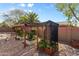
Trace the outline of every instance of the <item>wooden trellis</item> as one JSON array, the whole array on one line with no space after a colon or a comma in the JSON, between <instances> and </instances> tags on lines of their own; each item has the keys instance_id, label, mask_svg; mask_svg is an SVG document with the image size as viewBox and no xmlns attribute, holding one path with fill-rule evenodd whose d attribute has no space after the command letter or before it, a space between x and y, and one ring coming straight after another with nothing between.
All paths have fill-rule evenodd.
<instances>
[{"instance_id":1,"label":"wooden trellis","mask_svg":"<svg viewBox=\"0 0 79 59\"><path fill-rule=\"evenodd\" d=\"M48 43L52 43L52 41L58 42L58 24L51 21L46 21L48 22L38 23L28 23L17 25L16 25L12 28L18 28L16 27L20 28L19 27L25 32L25 31L29 31L30 30L34 27L36 28L37 40L37 48L38 46L38 41L39 33L40 35L41 34L43 39L45 39ZM40 26L42 32L40 33L39 29ZM25 40L24 41L25 43Z\"/></svg>"}]
</instances>

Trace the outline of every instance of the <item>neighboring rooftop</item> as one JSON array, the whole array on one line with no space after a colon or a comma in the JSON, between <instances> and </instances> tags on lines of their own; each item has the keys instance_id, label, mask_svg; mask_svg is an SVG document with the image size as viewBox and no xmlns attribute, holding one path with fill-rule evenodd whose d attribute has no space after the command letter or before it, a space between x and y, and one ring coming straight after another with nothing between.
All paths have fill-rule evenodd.
<instances>
[{"instance_id":1,"label":"neighboring rooftop","mask_svg":"<svg viewBox=\"0 0 79 59\"><path fill-rule=\"evenodd\" d=\"M59 25L68 25L68 22L66 21L61 21L63 22L58 22Z\"/></svg>"}]
</instances>

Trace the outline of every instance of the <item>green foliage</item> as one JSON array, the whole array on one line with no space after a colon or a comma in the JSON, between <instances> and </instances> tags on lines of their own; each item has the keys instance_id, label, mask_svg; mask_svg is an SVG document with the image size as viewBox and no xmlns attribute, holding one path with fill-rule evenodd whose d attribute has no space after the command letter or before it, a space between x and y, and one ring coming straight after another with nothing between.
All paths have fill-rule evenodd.
<instances>
[{"instance_id":1,"label":"green foliage","mask_svg":"<svg viewBox=\"0 0 79 59\"><path fill-rule=\"evenodd\" d=\"M28 14L27 12L28 22L31 23L39 22L38 19L38 15L37 14L33 12L29 12Z\"/></svg>"},{"instance_id":2,"label":"green foliage","mask_svg":"<svg viewBox=\"0 0 79 59\"><path fill-rule=\"evenodd\" d=\"M25 16L21 16L18 22L19 23L27 23L28 21L28 19L26 15Z\"/></svg>"},{"instance_id":3,"label":"green foliage","mask_svg":"<svg viewBox=\"0 0 79 59\"><path fill-rule=\"evenodd\" d=\"M9 27L5 22L1 22L3 23L0 23L0 27Z\"/></svg>"},{"instance_id":4,"label":"green foliage","mask_svg":"<svg viewBox=\"0 0 79 59\"><path fill-rule=\"evenodd\" d=\"M45 40L41 40L39 43L39 48L46 48L47 46L47 44Z\"/></svg>"},{"instance_id":5,"label":"green foliage","mask_svg":"<svg viewBox=\"0 0 79 59\"><path fill-rule=\"evenodd\" d=\"M16 30L17 35L23 37L23 31L21 30Z\"/></svg>"},{"instance_id":6,"label":"green foliage","mask_svg":"<svg viewBox=\"0 0 79 59\"><path fill-rule=\"evenodd\" d=\"M79 5L79 4L75 3L77 4L73 3L58 3L60 4L56 4L57 10L59 10L61 12L66 16L69 23L72 23L72 21L71 21L74 16L76 18L73 20L78 20L79 21L78 15L77 12L78 14L77 9L79 8L77 8Z\"/></svg>"},{"instance_id":7,"label":"green foliage","mask_svg":"<svg viewBox=\"0 0 79 59\"><path fill-rule=\"evenodd\" d=\"M54 41L52 44L48 44L45 40L41 40L39 43L39 48L56 48L56 43Z\"/></svg>"},{"instance_id":8,"label":"green foliage","mask_svg":"<svg viewBox=\"0 0 79 59\"><path fill-rule=\"evenodd\" d=\"M37 35L36 34L35 30L31 30L31 32L33 35Z\"/></svg>"},{"instance_id":9,"label":"green foliage","mask_svg":"<svg viewBox=\"0 0 79 59\"><path fill-rule=\"evenodd\" d=\"M6 13L1 16L4 18L4 22L7 23L5 24L11 27L15 25L21 23L19 24L24 23L32 23L39 22L38 18L38 14L37 14L33 12L28 12L28 13L23 10L17 9L13 9L15 10L10 10L6 15Z\"/></svg>"},{"instance_id":10,"label":"green foliage","mask_svg":"<svg viewBox=\"0 0 79 59\"><path fill-rule=\"evenodd\" d=\"M19 23L32 23L39 22L38 17L38 15L37 14L33 12L30 12L25 15L21 16L18 22Z\"/></svg>"},{"instance_id":11,"label":"green foliage","mask_svg":"<svg viewBox=\"0 0 79 59\"><path fill-rule=\"evenodd\" d=\"M28 37L30 41L34 40L35 38L34 39L35 31L33 29L32 31L28 33Z\"/></svg>"}]
</instances>

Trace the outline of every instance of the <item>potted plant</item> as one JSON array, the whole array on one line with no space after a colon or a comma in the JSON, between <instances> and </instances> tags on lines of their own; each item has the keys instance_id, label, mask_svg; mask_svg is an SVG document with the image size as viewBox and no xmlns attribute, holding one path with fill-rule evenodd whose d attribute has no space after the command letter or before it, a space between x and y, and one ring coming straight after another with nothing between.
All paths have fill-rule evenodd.
<instances>
[{"instance_id":1,"label":"potted plant","mask_svg":"<svg viewBox=\"0 0 79 59\"><path fill-rule=\"evenodd\" d=\"M46 44L48 44L44 41L46 40L41 40L39 43L39 49L40 51L44 51L47 46Z\"/></svg>"},{"instance_id":2,"label":"potted plant","mask_svg":"<svg viewBox=\"0 0 79 59\"><path fill-rule=\"evenodd\" d=\"M35 30L31 30L31 31L27 33L27 38L26 43L29 45L36 44L34 43L38 40L34 40L37 39L35 37L36 35Z\"/></svg>"},{"instance_id":3,"label":"potted plant","mask_svg":"<svg viewBox=\"0 0 79 59\"><path fill-rule=\"evenodd\" d=\"M55 43L53 40L51 44L47 44L47 48L45 48L45 52L49 55L52 55L57 51L58 47L56 41Z\"/></svg>"},{"instance_id":4,"label":"potted plant","mask_svg":"<svg viewBox=\"0 0 79 59\"><path fill-rule=\"evenodd\" d=\"M55 45L47 45L47 47L45 49L45 53L47 53L49 55L53 55L54 54L56 49Z\"/></svg>"},{"instance_id":5,"label":"potted plant","mask_svg":"<svg viewBox=\"0 0 79 59\"><path fill-rule=\"evenodd\" d=\"M40 51L42 51L49 55L53 55L56 51L56 47L57 49L56 44L54 41L52 44L46 44L48 43L44 40L41 40L40 44L39 42L39 47Z\"/></svg>"}]
</instances>

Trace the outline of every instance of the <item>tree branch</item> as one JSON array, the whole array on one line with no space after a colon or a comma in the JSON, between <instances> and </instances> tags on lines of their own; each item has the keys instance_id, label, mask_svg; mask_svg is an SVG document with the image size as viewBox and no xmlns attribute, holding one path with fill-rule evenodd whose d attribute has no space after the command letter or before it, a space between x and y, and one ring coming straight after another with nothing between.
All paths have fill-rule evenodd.
<instances>
[{"instance_id":1,"label":"tree branch","mask_svg":"<svg viewBox=\"0 0 79 59\"><path fill-rule=\"evenodd\" d=\"M74 17L79 21L79 20L74 11L71 7L69 3L69 7Z\"/></svg>"}]
</instances>

